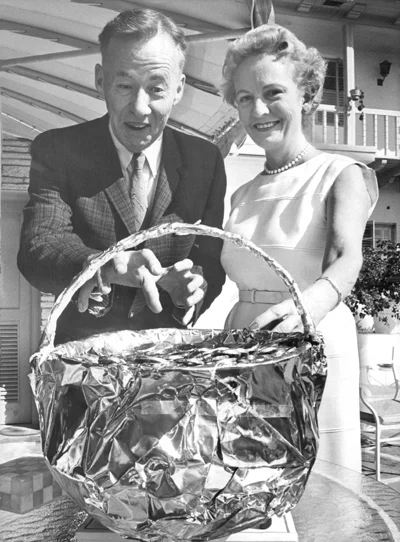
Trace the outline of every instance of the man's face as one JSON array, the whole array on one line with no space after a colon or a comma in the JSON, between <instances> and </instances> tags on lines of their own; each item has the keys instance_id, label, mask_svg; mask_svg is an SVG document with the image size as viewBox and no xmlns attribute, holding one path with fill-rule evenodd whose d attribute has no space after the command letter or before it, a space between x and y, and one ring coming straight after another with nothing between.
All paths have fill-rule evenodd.
<instances>
[{"instance_id":1,"label":"man's face","mask_svg":"<svg viewBox=\"0 0 400 542\"><path fill-rule=\"evenodd\" d=\"M145 43L127 38L112 38L103 58L103 64L96 66L95 76L96 88L105 98L114 135L132 153L140 152L151 145L162 133L173 107L182 97L185 78L180 68L181 53L167 34L158 34Z\"/></svg>"}]
</instances>

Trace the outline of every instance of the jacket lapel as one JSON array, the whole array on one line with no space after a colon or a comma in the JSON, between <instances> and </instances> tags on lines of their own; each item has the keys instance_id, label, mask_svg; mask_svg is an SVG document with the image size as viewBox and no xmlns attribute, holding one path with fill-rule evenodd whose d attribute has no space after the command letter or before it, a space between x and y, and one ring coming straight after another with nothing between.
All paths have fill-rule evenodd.
<instances>
[{"instance_id":1,"label":"jacket lapel","mask_svg":"<svg viewBox=\"0 0 400 542\"><path fill-rule=\"evenodd\" d=\"M99 153L97 160L101 177L102 186L108 198L114 207L127 229L129 234L136 233L134 210L130 200L127 186L123 176L117 151L111 137L108 126L108 115L105 116L104 130L101 136L103 140L99 147L101 154Z\"/></svg>"},{"instance_id":2,"label":"jacket lapel","mask_svg":"<svg viewBox=\"0 0 400 542\"><path fill-rule=\"evenodd\" d=\"M135 211L131 203L127 187L123 177L118 155L111 137L108 126L108 114L104 118L103 132L101 136L103 143L98 146L101 151L97 158L103 188L107 196L126 227L130 235L137 231L135 227ZM161 164L154 201L150 214L149 227L159 223L170 204L181 179L186 175L187 167L182 164L181 153L174 137L173 130L166 128L163 137L163 146Z\"/></svg>"},{"instance_id":3,"label":"jacket lapel","mask_svg":"<svg viewBox=\"0 0 400 542\"><path fill-rule=\"evenodd\" d=\"M158 223L172 201L173 195L177 188L181 179L185 175L186 168L182 163L181 154L178 146L175 140L172 130L166 128L164 133L161 165L157 185L154 201L151 213L150 224L152 226Z\"/></svg>"}]
</instances>

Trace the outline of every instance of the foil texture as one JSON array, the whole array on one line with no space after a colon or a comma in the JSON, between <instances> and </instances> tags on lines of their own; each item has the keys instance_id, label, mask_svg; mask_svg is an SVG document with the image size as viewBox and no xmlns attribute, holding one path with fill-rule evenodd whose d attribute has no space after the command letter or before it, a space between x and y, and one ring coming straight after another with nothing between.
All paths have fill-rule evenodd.
<instances>
[{"instance_id":1,"label":"foil texture","mask_svg":"<svg viewBox=\"0 0 400 542\"><path fill-rule=\"evenodd\" d=\"M220 538L259 525L275 514L280 516L294 507L302 495L318 449L317 414L326 378L326 363L321 335L283 334L270 332L156 329L136 332L126 331L100 335L56 347L45 360L37 353L32 358L31 383L39 413L43 453L54 476L65 491L85 510L109 529L123 536L145 542L179 540L203 541Z\"/></svg>"}]
</instances>

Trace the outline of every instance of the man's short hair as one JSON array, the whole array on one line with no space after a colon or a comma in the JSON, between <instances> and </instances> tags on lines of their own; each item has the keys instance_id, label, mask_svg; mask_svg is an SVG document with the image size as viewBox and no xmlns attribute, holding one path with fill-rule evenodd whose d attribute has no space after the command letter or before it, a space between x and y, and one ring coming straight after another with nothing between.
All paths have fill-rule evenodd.
<instances>
[{"instance_id":1,"label":"man's short hair","mask_svg":"<svg viewBox=\"0 0 400 542\"><path fill-rule=\"evenodd\" d=\"M177 26L173 20L159 12L149 9L134 9L122 12L106 24L99 36L100 50L103 57L106 52L109 44L113 38L130 38L139 42L146 42L157 35L161 33L168 35L177 47L181 54L182 59L180 65L182 70L186 59L187 45L184 32Z\"/></svg>"}]
</instances>

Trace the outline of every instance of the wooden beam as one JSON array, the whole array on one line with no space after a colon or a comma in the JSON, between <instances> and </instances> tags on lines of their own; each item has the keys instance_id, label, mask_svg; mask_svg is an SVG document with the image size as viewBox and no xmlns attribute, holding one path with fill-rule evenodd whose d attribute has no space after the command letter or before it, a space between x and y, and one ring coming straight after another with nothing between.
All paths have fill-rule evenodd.
<instances>
[{"instance_id":1,"label":"wooden beam","mask_svg":"<svg viewBox=\"0 0 400 542\"><path fill-rule=\"evenodd\" d=\"M300 4L298 5L296 9L298 12L302 12L307 13L314 7L315 1L316 0L301 0Z\"/></svg>"},{"instance_id":2,"label":"wooden beam","mask_svg":"<svg viewBox=\"0 0 400 542\"><path fill-rule=\"evenodd\" d=\"M223 25L219 25L170 10L157 7L156 10L171 18L178 26L199 32L215 32L223 30L227 28ZM84 4L88 4L93 6L111 10L116 12L120 12L126 10L148 8L148 6L139 2L132 2L128 0L72 0L73 3ZM168 1L164 3L168 6Z\"/></svg>"},{"instance_id":3,"label":"wooden beam","mask_svg":"<svg viewBox=\"0 0 400 542\"><path fill-rule=\"evenodd\" d=\"M2 87L0 91L1 95L7 97L11 98L31 106L48 111L52 113L69 119L77 123L80 123L88 119L85 119L58 107L52 105L48 103L15 91Z\"/></svg>"},{"instance_id":4,"label":"wooden beam","mask_svg":"<svg viewBox=\"0 0 400 542\"><path fill-rule=\"evenodd\" d=\"M15 66L13 67L4 68L4 71L34 80L51 84L68 90L72 90L81 94L84 94L97 99L103 100L102 95L95 89L84 86L59 77L29 68L21 66Z\"/></svg>"},{"instance_id":5,"label":"wooden beam","mask_svg":"<svg viewBox=\"0 0 400 542\"><path fill-rule=\"evenodd\" d=\"M22 57L17 57L4 60L0 61L0 70L13 66L29 64L33 62L43 62L51 60L58 60L66 58L70 58L91 55L100 53L98 48L96 49L90 49L67 51L55 53L51 53L39 55L34 55Z\"/></svg>"},{"instance_id":6,"label":"wooden beam","mask_svg":"<svg viewBox=\"0 0 400 542\"><path fill-rule=\"evenodd\" d=\"M366 10L366 3L364 2L356 2L354 3L353 3L345 14L345 17L354 20L358 19Z\"/></svg>"},{"instance_id":7,"label":"wooden beam","mask_svg":"<svg viewBox=\"0 0 400 542\"><path fill-rule=\"evenodd\" d=\"M189 134L198 136L209 141L213 142L213 137L206 134L200 131L190 127L182 122L176 121L170 118L167 123L170 126L178 130Z\"/></svg>"},{"instance_id":8,"label":"wooden beam","mask_svg":"<svg viewBox=\"0 0 400 542\"><path fill-rule=\"evenodd\" d=\"M311 9L310 12L301 13L301 11L297 11L297 6L294 2L291 7L288 2L283 5L274 5L276 18L279 20L279 15L293 16L306 19L305 24L312 19L338 23L341 21L345 23L349 20L345 16L346 11L339 12L333 21L331 10L320 9L316 10ZM395 19L381 15L370 13L366 11L355 21L357 25L372 27L396 29L395 23Z\"/></svg>"},{"instance_id":9,"label":"wooden beam","mask_svg":"<svg viewBox=\"0 0 400 542\"><path fill-rule=\"evenodd\" d=\"M186 37L187 43L198 43L219 41L235 39L243 35L250 30L250 26L245 28L238 29L232 30L226 30L219 32L213 32L204 34L194 34Z\"/></svg>"},{"instance_id":10,"label":"wooden beam","mask_svg":"<svg viewBox=\"0 0 400 542\"><path fill-rule=\"evenodd\" d=\"M75 83L69 81L65 79L51 75L46 73L21 66L13 66L4 68L4 71L34 80L44 82L63 88L84 94L97 99L103 100L102 96L97 90ZM186 76L186 83L191 86L201 91L219 96L219 89L210 83L194 78L190 76Z\"/></svg>"},{"instance_id":11,"label":"wooden beam","mask_svg":"<svg viewBox=\"0 0 400 542\"><path fill-rule=\"evenodd\" d=\"M0 21L0 30L4 30L33 37L51 41L79 49L91 48L98 44L69 35L24 23L7 20L2 18Z\"/></svg>"},{"instance_id":12,"label":"wooden beam","mask_svg":"<svg viewBox=\"0 0 400 542\"><path fill-rule=\"evenodd\" d=\"M191 76L186 75L186 83L190 86L197 89L202 91L208 93L218 96L220 95L220 93L219 89L210 83L201 80L193 77Z\"/></svg>"},{"instance_id":13,"label":"wooden beam","mask_svg":"<svg viewBox=\"0 0 400 542\"><path fill-rule=\"evenodd\" d=\"M22 120L14 116L9 114L2 111L1 114L4 117L9 119L30 129L39 133L41 133L41 130L40 130L34 126L25 122Z\"/></svg>"},{"instance_id":14,"label":"wooden beam","mask_svg":"<svg viewBox=\"0 0 400 542\"><path fill-rule=\"evenodd\" d=\"M87 120L67 111L37 99L32 98L21 93L11 90L2 88L0 92L2 96L8 97L38 108L48 111L72 120L78 124ZM183 132L198 136L209 141L214 141L214 138L181 122L170 119L168 121L168 125L177 129Z\"/></svg>"}]
</instances>

